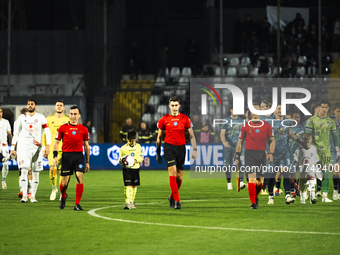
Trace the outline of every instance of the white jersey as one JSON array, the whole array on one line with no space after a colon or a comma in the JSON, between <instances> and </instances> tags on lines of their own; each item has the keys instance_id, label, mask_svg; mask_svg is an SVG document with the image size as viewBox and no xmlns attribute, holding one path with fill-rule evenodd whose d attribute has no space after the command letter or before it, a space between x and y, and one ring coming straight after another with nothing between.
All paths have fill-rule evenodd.
<instances>
[{"instance_id":1,"label":"white jersey","mask_svg":"<svg viewBox=\"0 0 340 255\"><path fill-rule=\"evenodd\" d=\"M299 167L301 171L305 165L307 165L306 172L307 173L313 173L317 172L317 168L315 165L319 160L316 148L315 148L312 144L310 148L306 150L305 148L301 147L300 147L295 151L294 156L294 161L298 163L298 167Z\"/></svg>"},{"instance_id":2,"label":"white jersey","mask_svg":"<svg viewBox=\"0 0 340 255\"><path fill-rule=\"evenodd\" d=\"M8 120L2 118L0 121L0 142L6 144L7 146L7 141L8 131L12 131L11 130L10 124Z\"/></svg>"},{"instance_id":3,"label":"white jersey","mask_svg":"<svg viewBox=\"0 0 340 255\"><path fill-rule=\"evenodd\" d=\"M19 116L15 124L13 143L14 144L18 141L18 149L22 149L37 148L37 146L41 146L41 142L43 131L45 130L46 137L47 141L47 144L50 144L51 139L50 137L50 133L47 122L46 118L42 114L36 113L31 117L28 113L26 113Z\"/></svg>"}]
</instances>

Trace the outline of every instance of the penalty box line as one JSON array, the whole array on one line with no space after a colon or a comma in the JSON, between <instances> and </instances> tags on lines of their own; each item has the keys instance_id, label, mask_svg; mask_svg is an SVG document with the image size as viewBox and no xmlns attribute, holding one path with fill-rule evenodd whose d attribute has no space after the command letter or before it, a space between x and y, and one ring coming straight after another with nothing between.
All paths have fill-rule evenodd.
<instances>
[{"instance_id":1,"label":"penalty box line","mask_svg":"<svg viewBox=\"0 0 340 255\"><path fill-rule=\"evenodd\" d=\"M140 221L136 221L120 219L113 218L102 216L96 213L96 211L97 211L110 208L119 207L122 205L114 205L116 206L111 206L99 208L91 209L93 210L88 211L88 214L95 217L113 221L129 223L148 225L165 226L170 227L193 228L199 229L220 230L236 231L249 232L258 232L277 233L300 234L323 235L340 235L340 233L328 232L316 232L300 231L278 230L253 229L230 228L218 227L209 227L203 226L185 225L176 224L158 223L146 222ZM147 205L163 203L164 202L152 202L150 203L141 203L137 205ZM184 202L208 201L206 200L183 200L183 202Z\"/></svg>"}]
</instances>

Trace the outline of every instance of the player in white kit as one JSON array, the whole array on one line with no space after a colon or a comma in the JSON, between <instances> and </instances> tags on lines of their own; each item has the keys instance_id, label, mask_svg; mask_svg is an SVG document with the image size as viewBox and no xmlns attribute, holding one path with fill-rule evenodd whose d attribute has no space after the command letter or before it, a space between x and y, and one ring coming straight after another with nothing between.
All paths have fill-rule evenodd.
<instances>
[{"instance_id":1,"label":"player in white kit","mask_svg":"<svg viewBox=\"0 0 340 255\"><path fill-rule=\"evenodd\" d=\"M2 160L1 160L3 165L2 172L2 189L7 189L6 178L8 174L8 170L9 150L7 140L8 137L9 139L9 143L13 142L12 141L12 137L11 128L8 120L2 118L3 114L3 110L0 106L0 152L2 155Z\"/></svg>"},{"instance_id":2,"label":"player in white kit","mask_svg":"<svg viewBox=\"0 0 340 255\"><path fill-rule=\"evenodd\" d=\"M46 119L42 114L36 113L37 104L34 99L29 99L27 105L28 112L19 116L16 123L13 137L11 155L15 155L14 147L17 142L17 152L18 166L21 171L21 181L20 179L23 194L21 202L26 204L27 200L28 171L31 167L33 177L31 191L31 202L37 202L35 196L39 182L39 172L43 170L43 164L42 160L43 153L45 158L48 156L51 142L50 131ZM41 140L43 132L45 132L47 145L42 152Z\"/></svg>"},{"instance_id":3,"label":"player in white kit","mask_svg":"<svg viewBox=\"0 0 340 255\"><path fill-rule=\"evenodd\" d=\"M294 154L294 160L296 168L300 168L300 176L299 187L301 194L300 203L305 204L306 195L305 186L307 186L307 189L310 193L310 204L316 204L317 200L315 193L316 178L322 180L321 166L315 146L312 145L312 135L306 132L303 136L303 142L304 146L297 149Z\"/></svg>"}]
</instances>

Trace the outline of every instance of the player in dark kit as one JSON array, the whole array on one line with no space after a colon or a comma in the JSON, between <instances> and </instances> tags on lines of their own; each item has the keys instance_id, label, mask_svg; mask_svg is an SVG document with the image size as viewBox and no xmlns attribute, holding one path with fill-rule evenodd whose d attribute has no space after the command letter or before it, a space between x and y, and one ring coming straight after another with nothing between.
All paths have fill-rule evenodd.
<instances>
[{"instance_id":1,"label":"player in dark kit","mask_svg":"<svg viewBox=\"0 0 340 255\"><path fill-rule=\"evenodd\" d=\"M182 184L184 165L186 155L185 138L185 131L188 131L193 149L192 158L196 160L197 150L195 137L191 127L191 121L186 115L179 113L180 103L180 99L178 96L174 96L169 99L169 106L171 113L163 116L158 122L157 125L159 129L157 140L157 162L162 165L161 146L164 132L166 135L164 142L164 158L166 162L169 174L169 181L171 190L171 194L168 199L170 203L170 207L177 209L181 209L181 205L178 191Z\"/></svg>"},{"instance_id":2,"label":"player in dark kit","mask_svg":"<svg viewBox=\"0 0 340 255\"><path fill-rule=\"evenodd\" d=\"M62 179L60 185L61 196L60 205L60 209L64 209L67 196L66 192L70 178L74 170L77 182L76 189L76 198L74 210L79 211L83 210L79 203L82 197L84 187L83 182L83 176L84 172L88 172L90 168L89 161L90 154L89 139L89 134L86 127L78 123L80 116L80 109L76 106L71 106L69 114L70 122L59 127L53 149L54 159L54 163L57 164L58 160L58 147L61 140L63 141L62 150L62 160L61 175ZM85 148L86 164L84 168L84 166L83 143Z\"/></svg>"},{"instance_id":3,"label":"player in dark kit","mask_svg":"<svg viewBox=\"0 0 340 255\"><path fill-rule=\"evenodd\" d=\"M258 205L258 195L262 189L264 180L262 171L261 167L266 165L266 155L265 151L267 142L268 140L270 148L268 157L269 157L268 163L273 161L273 153L275 149L275 141L273 135L273 130L269 123L260 119L260 116L253 113L251 113L251 120L241 127L240 135L236 149L235 158L235 162L237 166L241 165L240 161L240 157L244 140L246 141L245 152L245 167L247 168L243 170L249 172L249 178L248 189L249 195L251 202L251 209L257 209ZM254 104L254 108L257 110L260 110L260 106Z\"/></svg>"}]
</instances>

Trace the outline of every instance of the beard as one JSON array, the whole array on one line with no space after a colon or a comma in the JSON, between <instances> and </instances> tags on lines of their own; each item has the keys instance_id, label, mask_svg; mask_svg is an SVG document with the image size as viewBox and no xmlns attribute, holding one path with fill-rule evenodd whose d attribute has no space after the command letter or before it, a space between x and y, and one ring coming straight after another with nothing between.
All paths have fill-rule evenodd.
<instances>
[{"instance_id":1,"label":"beard","mask_svg":"<svg viewBox=\"0 0 340 255\"><path fill-rule=\"evenodd\" d=\"M35 111L35 108L31 109L32 110L28 109L28 113L29 111L31 113Z\"/></svg>"},{"instance_id":2,"label":"beard","mask_svg":"<svg viewBox=\"0 0 340 255\"><path fill-rule=\"evenodd\" d=\"M64 112L62 111L55 111L59 114L62 114Z\"/></svg>"}]
</instances>

